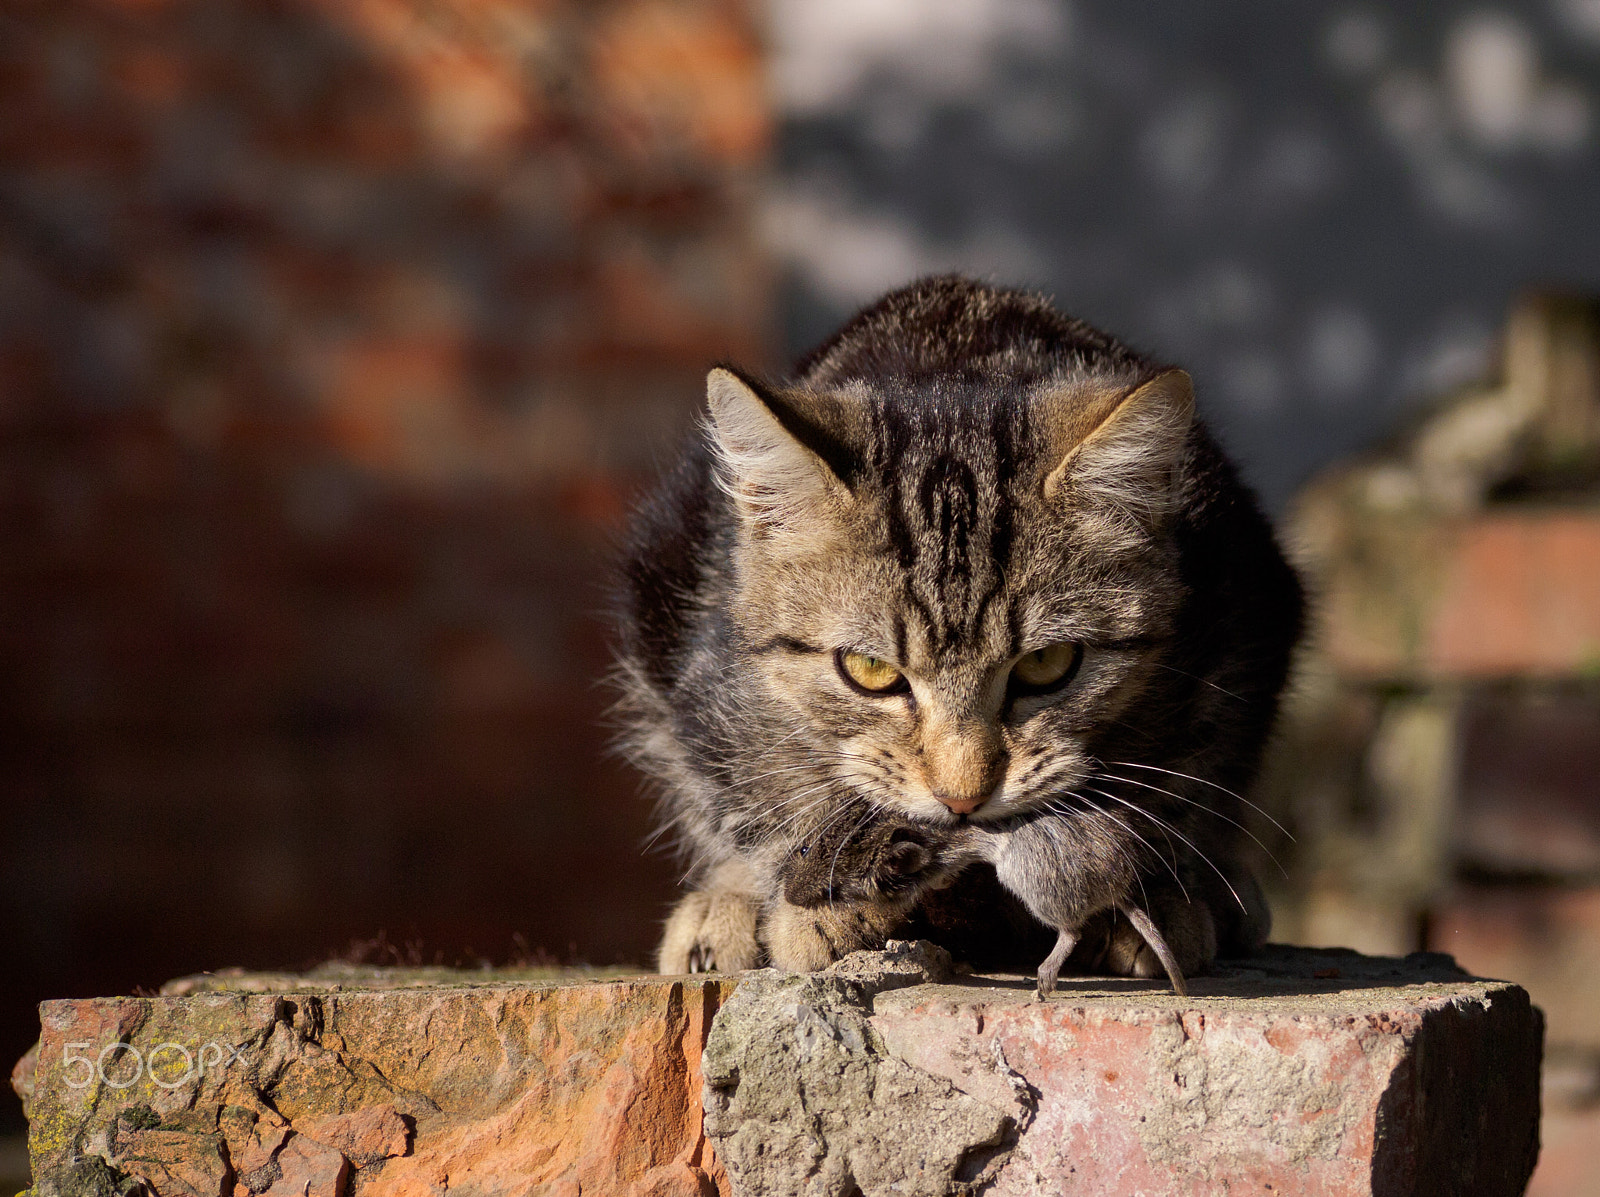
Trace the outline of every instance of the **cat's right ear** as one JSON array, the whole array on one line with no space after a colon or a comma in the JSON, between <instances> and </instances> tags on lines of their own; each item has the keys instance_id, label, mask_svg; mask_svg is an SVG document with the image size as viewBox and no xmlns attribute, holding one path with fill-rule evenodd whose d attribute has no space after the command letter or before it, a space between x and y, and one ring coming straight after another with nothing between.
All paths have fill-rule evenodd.
<instances>
[{"instance_id":1,"label":"cat's right ear","mask_svg":"<svg viewBox=\"0 0 1600 1197\"><path fill-rule=\"evenodd\" d=\"M728 486L746 516L762 527L779 527L820 508L850 501L849 490L840 475L849 455L809 413L729 369L718 366L707 375L707 392L712 434L726 473Z\"/></svg>"},{"instance_id":2,"label":"cat's right ear","mask_svg":"<svg viewBox=\"0 0 1600 1197\"><path fill-rule=\"evenodd\" d=\"M1194 421L1194 398L1191 377L1180 369L1168 369L1105 404L1072 411L1076 421L1088 415L1091 427L1072 426L1068 441L1077 440L1042 484L1046 500L1070 493L1095 496L1145 523L1160 521L1175 498L1175 489Z\"/></svg>"}]
</instances>

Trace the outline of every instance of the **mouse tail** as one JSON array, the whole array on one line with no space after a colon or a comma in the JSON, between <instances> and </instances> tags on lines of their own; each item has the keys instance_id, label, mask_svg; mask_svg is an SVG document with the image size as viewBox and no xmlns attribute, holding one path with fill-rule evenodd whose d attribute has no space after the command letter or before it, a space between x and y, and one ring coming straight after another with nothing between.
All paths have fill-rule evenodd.
<instances>
[{"instance_id":1,"label":"mouse tail","mask_svg":"<svg viewBox=\"0 0 1600 1197\"><path fill-rule=\"evenodd\" d=\"M1161 962L1176 993L1181 996L1187 996L1188 992L1184 977L1170 948L1159 930L1146 912L1131 903L1118 908L1139 933Z\"/></svg>"}]
</instances>

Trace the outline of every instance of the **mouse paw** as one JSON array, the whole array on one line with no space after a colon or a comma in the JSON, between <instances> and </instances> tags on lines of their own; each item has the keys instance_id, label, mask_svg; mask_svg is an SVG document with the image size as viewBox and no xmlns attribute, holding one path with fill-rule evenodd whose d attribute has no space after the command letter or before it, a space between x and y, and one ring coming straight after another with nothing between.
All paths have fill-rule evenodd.
<instances>
[{"instance_id":1,"label":"mouse paw","mask_svg":"<svg viewBox=\"0 0 1600 1197\"><path fill-rule=\"evenodd\" d=\"M1059 970L1048 970L1045 966L1041 965L1036 974L1035 998L1039 1001L1047 1000L1054 992L1058 978Z\"/></svg>"}]
</instances>

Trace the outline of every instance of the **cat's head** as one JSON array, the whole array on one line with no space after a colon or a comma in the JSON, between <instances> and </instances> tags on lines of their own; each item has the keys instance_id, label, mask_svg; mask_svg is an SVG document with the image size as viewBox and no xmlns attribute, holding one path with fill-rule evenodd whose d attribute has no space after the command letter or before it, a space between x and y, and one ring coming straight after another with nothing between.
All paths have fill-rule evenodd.
<instances>
[{"instance_id":1,"label":"cat's head","mask_svg":"<svg viewBox=\"0 0 1600 1197\"><path fill-rule=\"evenodd\" d=\"M1084 781L1117 725L1137 721L1184 594L1170 524L1183 503L1194 418L1189 376L1135 365L1120 371L1061 370L1021 379L991 368L876 381L861 375L775 388L723 368L709 374L710 433L719 453L721 478L738 511L733 617L744 645L739 666L783 713L784 733L803 737L833 780L880 806L926 822L993 821L1038 808Z\"/></svg>"}]
</instances>

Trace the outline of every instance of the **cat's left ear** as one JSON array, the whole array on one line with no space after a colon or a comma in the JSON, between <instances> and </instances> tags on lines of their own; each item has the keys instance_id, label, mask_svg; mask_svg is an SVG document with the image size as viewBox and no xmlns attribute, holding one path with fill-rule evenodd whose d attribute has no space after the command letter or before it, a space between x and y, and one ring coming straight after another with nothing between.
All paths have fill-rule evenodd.
<instances>
[{"instance_id":1,"label":"cat's left ear","mask_svg":"<svg viewBox=\"0 0 1600 1197\"><path fill-rule=\"evenodd\" d=\"M1170 369L1123 394L1085 433L1073 428L1073 440L1059 464L1045 478L1042 491L1048 501L1071 492L1093 494L1147 520L1160 520L1172 502L1194 420L1194 397L1191 377L1182 369Z\"/></svg>"}]
</instances>

